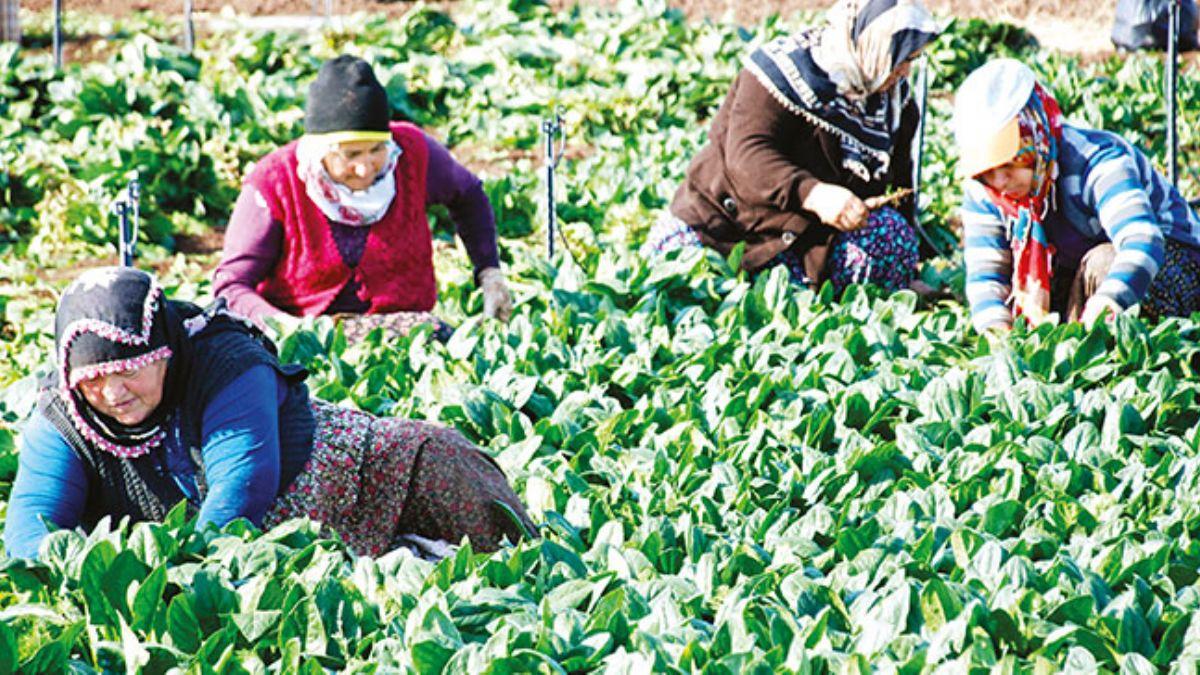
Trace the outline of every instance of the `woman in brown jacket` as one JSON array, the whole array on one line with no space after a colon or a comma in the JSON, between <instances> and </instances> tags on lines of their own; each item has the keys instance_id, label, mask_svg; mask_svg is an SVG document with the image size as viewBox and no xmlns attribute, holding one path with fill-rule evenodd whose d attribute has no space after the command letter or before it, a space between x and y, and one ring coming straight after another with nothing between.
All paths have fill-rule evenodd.
<instances>
[{"instance_id":1,"label":"woman in brown jacket","mask_svg":"<svg viewBox=\"0 0 1200 675\"><path fill-rule=\"evenodd\" d=\"M866 202L891 190L912 186L911 144L920 117L906 80L912 63L940 30L919 0L838 0L828 12L828 24L769 42L750 55L712 123L708 143L692 161L670 207L652 229L643 251L648 257L682 247L705 245L727 255L737 243L746 243L742 266L752 272L779 264L786 265L794 282L814 286L830 279L839 291L850 283L872 282L892 291L910 285L918 257L917 238L909 221L912 216L911 202L870 210Z\"/></svg>"}]
</instances>

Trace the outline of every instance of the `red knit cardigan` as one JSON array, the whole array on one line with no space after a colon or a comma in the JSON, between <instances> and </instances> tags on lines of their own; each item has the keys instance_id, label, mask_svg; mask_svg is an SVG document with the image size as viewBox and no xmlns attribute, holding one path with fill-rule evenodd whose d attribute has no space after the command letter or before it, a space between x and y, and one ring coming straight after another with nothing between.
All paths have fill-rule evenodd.
<instances>
[{"instance_id":1,"label":"red knit cardigan","mask_svg":"<svg viewBox=\"0 0 1200 675\"><path fill-rule=\"evenodd\" d=\"M390 131L403 151L395 167L396 195L383 218L372 225L360 263L352 269L341 259L326 216L308 196L303 182L297 174L296 141L278 149L260 161L246 181L264 197L273 219L283 224L282 254L269 276L257 285L257 290L268 302L284 311L305 316L321 315L350 279L358 281L360 298L369 303L368 313L431 310L436 302L436 285L432 256L432 238L425 209L428 148L424 133L413 124L393 122Z\"/></svg>"}]
</instances>

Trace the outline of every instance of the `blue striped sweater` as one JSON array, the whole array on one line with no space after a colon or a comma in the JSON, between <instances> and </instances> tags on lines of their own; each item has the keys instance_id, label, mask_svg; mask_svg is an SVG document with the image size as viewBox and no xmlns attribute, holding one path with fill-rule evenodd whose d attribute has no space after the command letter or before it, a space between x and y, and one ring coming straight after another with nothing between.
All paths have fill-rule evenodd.
<instances>
[{"instance_id":1,"label":"blue striped sweater","mask_svg":"<svg viewBox=\"0 0 1200 675\"><path fill-rule=\"evenodd\" d=\"M1154 169L1144 154L1120 136L1109 132L1064 124L1055 199L1043 222L1047 235L1056 248L1055 267L1076 268L1087 250L1101 243L1112 242L1117 251L1109 274L1096 292L1125 309L1141 301L1163 262L1165 242L1169 239L1200 247L1200 220L1177 190ZM970 178L963 183L962 219L964 231L964 255L967 275L966 293L976 330L1012 325L1013 316L1007 301L1011 292L1012 256L1008 235L999 208L992 204L982 184Z\"/></svg>"}]
</instances>

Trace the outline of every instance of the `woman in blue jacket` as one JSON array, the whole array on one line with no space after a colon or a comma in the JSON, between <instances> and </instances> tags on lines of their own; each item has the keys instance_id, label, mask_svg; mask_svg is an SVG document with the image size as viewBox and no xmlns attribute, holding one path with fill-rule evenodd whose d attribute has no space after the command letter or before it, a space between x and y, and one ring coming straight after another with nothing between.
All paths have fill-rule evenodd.
<instances>
[{"instance_id":1,"label":"woman in blue jacket","mask_svg":"<svg viewBox=\"0 0 1200 675\"><path fill-rule=\"evenodd\" d=\"M1019 314L1036 324L1056 313L1064 319L1089 323L1139 305L1143 317L1186 316L1200 310L1200 220L1177 190L1156 171L1142 152L1119 135L1067 122L1055 101L1026 66L1012 59L997 59L972 72L956 94L954 121L963 186L962 215L967 276L966 291L977 330L1007 330Z\"/></svg>"},{"instance_id":2,"label":"woman in blue jacket","mask_svg":"<svg viewBox=\"0 0 1200 675\"><path fill-rule=\"evenodd\" d=\"M310 517L337 531L356 554L379 555L400 545L443 541L455 544L466 535L477 549L491 550L529 530L529 519L496 463L454 431L419 421L383 418L310 399L300 366L279 364L273 346L253 327L217 306L204 313L192 305L167 300L151 275L129 268L104 268L83 273L62 295L55 318L57 371L42 384L36 411L22 431L18 471L8 506L4 540L9 555L35 558L49 528L91 527L103 517L160 520L177 502L186 501L204 524L220 526L240 517L267 528L291 517Z\"/></svg>"}]
</instances>

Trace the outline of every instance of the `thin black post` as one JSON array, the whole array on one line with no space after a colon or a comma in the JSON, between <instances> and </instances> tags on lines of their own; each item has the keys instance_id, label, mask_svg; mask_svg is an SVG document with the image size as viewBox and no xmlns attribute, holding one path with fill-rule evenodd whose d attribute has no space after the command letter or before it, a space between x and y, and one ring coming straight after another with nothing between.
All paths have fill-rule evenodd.
<instances>
[{"instance_id":1,"label":"thin black post","mask_svg":"<svg viewBox=\"0 0 1200 675\"><path fill-rule=\"evenodd\" d=\"M184 27L185 31L184 35L185 49L190 54L194 53L195 45L195 32L193 18L193 0L184 0Z\"/></svg>"},{"instance_id":2,"label":"thin black post","mask_svg":"<svg viewBox=\"0 0 1200 675\"><path fill-rule=\"evenodd\" d=\"M126 189L127 200L131 206L132 225L131 232L130 243L131 255L136 243L138 233L140 229L140 185L139 174L135 172Z\"/></svg>"},{"instance_id":3,"label":"thin black post","mask_svg":"<svg viewBox=\"0 0 1200 675\"><path fill-rule=\"evenodd\" d=\"M1168 167L1170 179L1173 185L1178 186L1178 143L1177 120L1177 88L1178 66L1178 40L1180 29L1180 0L1171 0L1169 14L1168 59L1167 71L1168 137Z\"/></svg>"},{"instance_id":4,"label":"thin black post","mask_svg":"<svg viewBox=\"0 0 1200 675\"><path fill-rule=\"evenodd\" d=\"M544 118L542 125L542 130L545 136L546 185L547 193L547 256L552 259L554 255L554 241L556 225L556 202L554 190L554 183L555 171L562 153L562 145L560 145L556 153L555 142L556 135L561 138L562 128L562 121L560 113L556 111L553 117Z\"/></svg>"},{"instance_id":5,"label":"thin black post","mask_svg":"<svg viewBox=\"0 0 1200 675\"><path fill-rule=\"evenodd\" d=\"M54 12L53 47L55 63L56 69L61 69L63 65L63 51L62 10L62 0L54 0L53 6Z\"/></svg>"},{"instance_id":6,"label":"thin black post","mask_svg":"<svg viewBox=\"0 0 1200 675\"><path fill-rule=\"evenodd\" d=\"M118 235L119 243L118 250L121 266L126 267L133 267L133 248L130 241L129 212L129 204L122 198L113 204L112 210L118 219Z\"/></svg>"},{"instance_id":7,"label":"thin black post","mask_svg":"<svg viewBox=\"0 0 1200 675\"><path fill-rule=\"evenodd\" d=\"M121 265L125 267L132 267L134 263L140 220L140 183L136 172L124 191L113 204L112 213L118 217L118 251Z\"/></svg>"}]
</instances>

